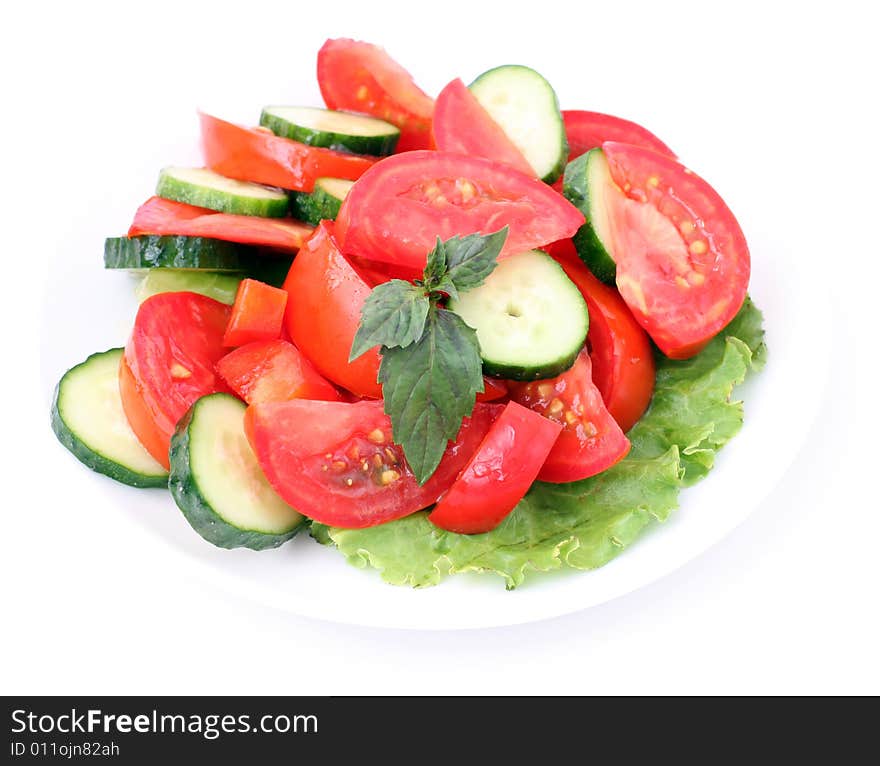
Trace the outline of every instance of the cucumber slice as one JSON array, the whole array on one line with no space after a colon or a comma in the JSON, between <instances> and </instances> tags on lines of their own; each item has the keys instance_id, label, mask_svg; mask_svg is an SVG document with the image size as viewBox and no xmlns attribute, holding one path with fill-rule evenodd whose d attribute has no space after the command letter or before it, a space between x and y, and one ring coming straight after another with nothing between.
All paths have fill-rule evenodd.
<instances>
[{"instance_id":1,"label":"cucumber slice","mask_svg":"<svg viewBox=\"0 0 880 766\"><path fill-rule=\"evenodd\" d=\"M469 86L470 90L517 147L532 167L537 177L548 183L553 183L562 174L568 155L568 146L563 119L555 91L539 73L525 66L506 65L484 72Z\"/></svg>"},{"instance_id":2,"label":"cucumber slice","mask_svg":"<svg viewBox=\"0 0 880 766\"><path fill-rule=\"evenodd\" d=\"M234 303L239 284L245 278L245 274L232 274L213 272L170 269L151 269L138 284L135 291L136 298L140 304L148 298L159 293L184 291L197 293L229 305Z\"/></svg>"},{"instance_id":3,"label":"cucumber slice","mask_svg":"<svg viewBox=\"0 0 880 766\"><path fill-rule=\"evenodd\" d=\"M232 214L266 217L284 217L287 213L288 199L286 193L278 189L259 184L231 179L206 168L167 167L161 171L155 195L170 200Z\"/></svg>"},{"instance_id":4,"label":"cucumber slice","mask_svg":"<svg viewBox=\"0 0 880 766\"><path fill-rule=\"evenodd\" d=\"M282 287L293 261L293 256L284 255L271 251L262 251L249 260L244 276L260 281L275 287Z\"/></svg>"},{"instance_id":5,"label":"cucumber slice","mask_svg":"<svg viewBox=\"0 0 880 766\"><path fill-rule=\"evenodd\" d=\"M612 227L609 202L612 195L621 193L611 177L607 161L601 148L596 147L566 165L563 186L564 196L585 215L586 223L582 225L572 239L580 257L598 279L610 284L615 283L616 265L611 253Z\"/></svg>"},{"instance_id":6,"label":"cucumber slice","mask_svg":"<svg viewBox=\"0 0 880 766\"><path fill-rule=\"evenodd\" d=\"M579 290L566 275L560 265L548 255L540 251L528 251L503 258L481 286L460 294L458 300L450 300L449 307L477 332L485 374L515 380L532 380L555 377L572 366L585 341L589 323L587 307Z\"/></svg>"},{"instance_id":7,"label":"cucumber slice","mask_svg":"<svg viewBox=\"0 0 880 766\"><path fill-rule=\"evenodd\" d=\"M353 185L355 181L333 178L320 178L316 180L313 192L292 192L290 206L293 216L316 227L323 220L335 220L344 199Z\"/></svg>"},{"instance_id":8,"label":"cucumber slice","mask_svg":"<svg viewBox=\"0 0 880 766\"><path fill-rule=\"evenodd\" d=\"M245 272L255 251L252 247L215 239L200 237L144 235L135 237L118 237L105 239L104 256L104 268L134 270L161 268L230 272Z\"/></svg>"},{"instance_id":9,"label":"cucumber slice","mask_svg":"<svg viewBox=\"0 0 880 766\"><path fill-rule=\"evenodd\" d=\"M352 153L379 156L392 155L400 135L400 129L388 122L368 116L313 107L269 106L263 109L259 124L269 129L276 135L314 146Z\"/></svg>"},{"instance_id":10,"label":"cucumber slice","mask_svg":"<svg viewBox=\"0 0 880 766\"><path fill-rule=\"evenodd\" d=\"M247 440L244 428L245 404L229 394L219 393L199 398L181 420L171 441L169 487L176 503L190 524L204 539L221 548L245 547L255 550L275 548L293 537L307 521L305 517L285 503L268 483Z\"/></svg>"},{"instance_id":11,"label":"cucumber slice","mask_svg":"<svg viewBox=\"0 0 880 766\"><path fill-rule=\"evenodd\" d=\"M124 349L112 349L88 357L84 362L67 371L56 387L51 413L51 425L60 442L83 463L93 470L122 483L137 487L166 487L168 475L164 468L148 453L135 436L124 413L119 392L118 372Z\"/></svg>"}]
</instances>

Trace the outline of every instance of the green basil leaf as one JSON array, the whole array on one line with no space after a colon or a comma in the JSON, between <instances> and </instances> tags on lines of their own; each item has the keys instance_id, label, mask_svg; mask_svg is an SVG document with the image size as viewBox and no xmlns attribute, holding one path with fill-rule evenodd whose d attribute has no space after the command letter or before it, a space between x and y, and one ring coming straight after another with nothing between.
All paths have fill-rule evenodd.
<instances>
[{"instance_id":1,"label":"green basil leaf","mask_svg":"<svg viewBox=\"0 0 880 766\"><path fill-rule=\"evenodd\" d=\"M368 297L363 307L361 322L352 344L349 361L354 360L373 347L382 346L390 348L408 346L423 336L426 317L430 306L430 302L423 289L402 280L395 279L375 287Z\"/></svg>"},{"instance_id":2,"label":"green basil leaf","mask_svg":"<svg viewBox=\"0 0 880 766\"><path fill-rule=\"evenodd\" d=\"M437 467L450 439L455 439L463 418L471 414L474 406L476 393L483 389L482 366L476 333L452 312L432 306L426 319L424 333L419 340L405 347L384 348L378 377L383 386L386 413L391 417L394 441L402 447L408 463L419 483L424 484Z\"/></svg>"}]
</instances>

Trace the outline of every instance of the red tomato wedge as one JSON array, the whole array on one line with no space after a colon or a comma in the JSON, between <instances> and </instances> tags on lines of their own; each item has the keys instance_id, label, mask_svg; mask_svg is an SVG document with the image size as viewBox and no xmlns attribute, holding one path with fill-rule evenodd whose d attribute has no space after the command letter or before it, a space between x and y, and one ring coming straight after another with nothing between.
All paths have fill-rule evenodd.
<instances>
[{"instance_id":1,"label":"red tomato wedge","mask_svg":"<svg viewBox=\"0 0 880 766\"><path fill-rule=\"evenodd\" d=\"M257 404L248 408L245 419L248 438L267 479L283 499L305 515L324 524L348 528L363 528L406 516L432 504L448 489L482 441L498 411L497 405L477 404L471 417L465 420L454 444L450 445L432 477L420 488L405 460L401 448L392 442L390 418L384 413L381 401L363 401L355 403L296 400L286 402Z\"/></svg>"},{"instance_id":2,"label":"red tomato wedge","mask_svg":"<svg viewBox=\"0 0 880 766\"><path fill-rule=\"evenodd\" d=\"M533 177L535 173L521 152L460 79L455 79L442 90L436 101L433 123L434 142L438 150L481 157L503 163Z\"/></svg>"},{"instance_id":3,"label":"red tomato wedge","mask_svg":"<svg viewBox=\"0 0 880 766\"><path fill-rule=\"evenodd\" d=\"M335 387L320 375L294 345L284 340L250 342L229 353L217 362L216 371L236 394L249 404L300 399L338 401L342 399Z\"/></svg>"},{"instance_id":4,"label":"red tomato wedge","mask_svg":"<svg viewBox=\"0 0 880 766\"><path fill-rule=\"evenodd\" d=\"M349 364L348 359L352 343L361 319L361 309L371 289L339 251L333 237L333 223L322 221L312 238L303 246L293 263L283 287L289 295L285 316L285 326L292 341L323 376L359 396L381 398L382 392L377 380L380 358L377 350L373 349Z\"/></svg>"},{"instance_id":5,"label":"red tomato wedge","mask_svg":"<svg viewBox=\"0 0 880 766\"><path fill-rule=\"evenodd\" d=\"M227 352L222 342L231 307L191 291L155 294L140 304L131 335L126 345L124 358L132 379L121 387L124 410L134 414L130 421L135 433L157 460L168 468L168 451L171 437L179 420L199 397L227 389L214 370L215 363ZM153 435L139 434L138 430L146 416L153 423ZM130 401L137 395L141 401Z\"/></svg>"},{"instance_id":6,"label":"red tomato wedge","mask_svg":"<svg viewBox=\"0 0 880 766\"><path fill-rule=\"evenodd\" d=\"M509 383L511 399L562 425L563 429L538 475L539 480L556 483L576 481L602 472L622 459L630 450L630 442L604 405L600 394L591 377L591 360L585 349L578 357L573 367L556 378L525 383Z\"/></svg>"},{"instance_id":7,"label":"red tomato wedge","mask_svg":"<svg viewBox=\"0 0 880 766\"><path fill-rule=\"evenodd\" d=\"M579 288L588 306L590 321L587 339L592 365L592 379L598 389L609 412L624 432L628 431L638 420L648 407L653 393L655 378L654 352L648 336L636 321L617 291L596 278L578 257L571 240L564 240L547 248L569 277Z\"/></svg>"},{"instance_id":8,"label":"red tomato wedge","mask_svg":"<svg viewBox=\"0 0 880 766\"><path fill-rule=\"evenodd\" d=\"M578 110L564 110L562 113L569 145L569 162L607 141L625 143L643 147L673 158L677 157L670 148L652 133L634 122L602 113Z\"/></svg>"},{"instance_id":9,"label":"red tomato wedge","mask_svg":"<svg viewBox=\"0 0 880 766\"><path fill-rule=\"evenodd\" d=\"M444 241L456 235L494 232L508 225L509 233L502 255L524 251L573 235L584 221L583 214L547 185L512 168L481 158L443 152L421 151L392 156L379 162L353 186L342 205L336 221L336 238L345 254L421 271L425 267L427 254L434 246L438 237Z\"/></svg>"},{"instance_id":10,"label":"red tomato wedge","mask_svg":"<svg viewBox=\"0 0 880 766\"><path fill-rule=\"evenodd\" d=\"M732 212L709 184L675 160L650 150L621 143L606 142L602 146L613 181L625 194L608 194L611 204L612 255L617 265L616 281L620 292L636 319L667 357L681 359L692 357L734 318L746 296L750 273L750 256L746 240Z\"/></svg>"},{"instance_id":11,"label":"red tomato wedge","mask_svg":"<svg viewBox=\"0 0 880 766\"><path fill-rule=\"evenodd\" d=\"M476 400L486 402L499 400L507 397L508 393L507 385L502 380L495 378L484 377L484 391L476 395Z\"/></svg>"},{"instance_id":12,"label":"red tomato wedge","mask_svg":"<svg viewBox=\"0 0 880 766\"><path fill-rule=\"evenodd\" d=\"M128 364L123 356L120 361L119 378L119 389L123 408L126 418L139 441L150 454L168 470L170 466L169 461L169 436L158 427L146 403L141 387L135 379Z\"/></svg>"},{"instance_id":13,"label":"red tomato wedge","mask_svg":"<svg viewBox=\"0 0 880 766\"><path fill-rule=\"evenodd\" d=\"M429 520L442 529L458 533L473 534L491 531L509 514L530 488L562 430L562 425L514 402L509 402L493 424L470 460L447 493L443 496L429 516Z\"/></svg>"},{"instance_id":14,"label":"red tomato wedge","mask_svg":"<svg viewBox=\"0 0 880 766\"><path fill-rule=\"evenodd\" d=\"M210 210L153 196L139 207L127 236L150 235L175 235L212 238L294 252L298 250L313 231L313 227L299 221L220 213Z\"/></svg>"},{"instance_id":15,"label":"red tomato wedge","mask_svg":"<svg viewBox=\"0 0 880 766\"><path fill-rule=\"evenodd\" d=\"M254 279L244 279L239 285L229 321L222 341L225 346L239 346L256 341L267 341L280 338L288 294L285 290L276 288Z\"/></svg>"},{"instance_id":16,"label":"red tomato wedge","mask_svg":"<svg viewBox=\"0 0 880 766\"><path fill-rule=\"evenodd\" d=\"M365 113L387 121L397 126L401 132L397 148L398 152L429 148L431 136L431 123L434 107L433 100L415 84L410 74L380 47L361 41L341 38L327 40L319 51L317 59L317 78L323 99L329 108Z\"/></svg>"},{"instance_id":17,"label":"red tomato wedge","mask_svg":"<svg viewBox=\"0 0 880 766\"><path fill-rule=\"evenodd\" d=\"M200 112L202 147L205 164L216 172L231 178L301 191L312 191L316 178L329 177L356 180L375 162L374 158L338 152L330 149L315 147L277 136L262 128L250 128L237 125Z\"/></svg>"}]
</instances>

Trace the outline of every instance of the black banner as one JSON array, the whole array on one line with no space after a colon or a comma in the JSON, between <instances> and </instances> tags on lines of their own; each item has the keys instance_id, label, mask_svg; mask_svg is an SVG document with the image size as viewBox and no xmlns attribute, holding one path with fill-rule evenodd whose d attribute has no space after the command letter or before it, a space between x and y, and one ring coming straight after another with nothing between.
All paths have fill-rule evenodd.
<instances>
[{"instance_id":1,"label":"black banner","mask_svg":"<svg viewBox=\"0 0 880 766\"><path fill-rule=\"evenodd\" d=\"M795 752L829 756L836 763L850 762L848 754L862 756L857 742L868 737L878 719L878 700L839 699L521 698L238 697L234 698L91 697L55 698L5 698L3 763L17 764L82 761L122 764L158 763L161 758L175 764L190 757L248 764L264 759L315 755L334 765L344 756L379 764L443 760L464 764L490 759L519 763L537 760L594 760L598 757L628 758L642 752L651 758L703 755L705 764L736 755L761 760L771 754L790 759Z\"/></svg>"}]
</instances>

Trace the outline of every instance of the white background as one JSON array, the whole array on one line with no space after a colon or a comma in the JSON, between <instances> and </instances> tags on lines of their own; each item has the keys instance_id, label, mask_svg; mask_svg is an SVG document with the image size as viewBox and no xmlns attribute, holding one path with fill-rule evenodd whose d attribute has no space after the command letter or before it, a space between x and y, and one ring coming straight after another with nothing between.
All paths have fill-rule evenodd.
<instances>
[{"instance_id":1,"label":"white background","mask_svg":"<svg viewBox=\"0 0 880 766\"><path fill-rule=\"evenodd\" d=\"M3 32L2 214L6 288L3 295L5 429L2 569L3 615L0 688L3 693L410 694L541 693L879 693L880 504L877 498L877 375L878 143L876 26L861 3L810 4L602 3L477 4L289 3L189 3L42 4L37 11L7 11ZM40 329L43 283L50 263L56 283L82 217L102 220L106 235L121 233L150 189L142 183L162 165L187 160L195 145L194 107L224 104L231 118L246 120L261 104L287 100L278 83L317 102L313 55L327 36L354 36L383 44L433 95L454 75L467 81L495 63L533 64L555 84L564 106L616 113L647 125L717 187L745 228L771 226L777 240L802 256L802 268L822 272L828 289L815 307L814 325L832 325L832 343L812 349L817 359L831 359L831 383L804 378L801 385L821 403L808 443L765 502L729 537L677 572L626 597L565 617L524 626L459 632L392 631L328 624L267 609L169 569L151 544L138 545L116 507L84 491L87 472L58 447L47 428L48 390L40 365L41 337L70 349L71 363L91 352L61 325ZM773 259L773 252L753 252L753 259Z\"/></svg>"}]
</instances>

